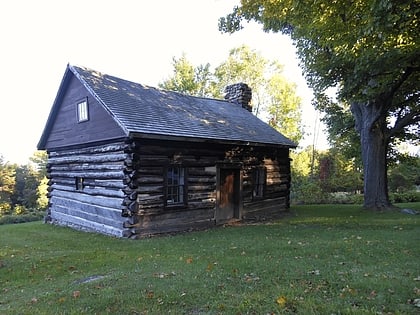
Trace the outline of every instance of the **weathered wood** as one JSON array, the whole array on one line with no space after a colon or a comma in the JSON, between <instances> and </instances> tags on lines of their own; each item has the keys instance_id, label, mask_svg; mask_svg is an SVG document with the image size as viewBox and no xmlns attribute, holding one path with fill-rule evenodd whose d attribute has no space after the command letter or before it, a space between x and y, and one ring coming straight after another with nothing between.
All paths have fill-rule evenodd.
<instances>
[{"instance_id":1,"label":"weathered wood","mask_svg":"<svg viewBox=\"0 0 420 315\"><path fill-rule=\"evenodd\" d=\"M82 193L78 193L58 190L54 189L51 193L51 197L61 197L66 199L73 200L81 202L88 204L92 204L103 207L114 209L120 209L122 204L122 198L111 197L99 196L93 196Z\"/></svg>"},{"instance_id":2,"label":"weathered wood","mask_svg":"<svg viewBox=\"0 0 420 315\"><path fill-rule=\"evenodd\" d=\"M64 214L56 211L52 211L51 215L51 223L63 226L74 228L79 230L96 232L113 236L120 237L131 235L132 232L128 233L122 228L116 228L92 221L88 221L76 216Z\"/></svg>"},{"instance_id":3,"label":"weathered wood","mask_svg":"<svg viewBox=\"0 0 420 315\"><path fill-rule=\"evenodd\" d=\"M89 220L105 224L116 227L120 226L120 224L123 220L121 216L121 211L118 209L111 209L103 207L96 205L88 204L74 200L67 199L59 197L53 197L51 201L53 205L55 211L59 211L66 214L78 216L86 220Z\"/></svg>"},{"instance_id":4,"label":"weathered wood","mask_svg":"<svg viewBox=\"0 0 420 315\"><path fill-rule=\"evenodd\" d=\"M111 171L107 172L87 171L75 171L71 172L59 171L52 171L49 176L56 177L68 177L73 178L78 177L96 179L123 179L124 175L122 171L116 171L118 172Z\"/></svg>"},{"instance_id":5,"label":"weathered wood","mask_svg":"<svg viewBox=\"0 0 420 315\"><path fill-rule=\"evenodd\" d=\"M90 188L87 184L83 189L83 193L88 195L95 196L117 197L124 197L124 193L120 190L116 189L104 188L100 187ZM53 184L50 188L57 190L73 192L77 190L73 187L65 186L66 185Z\"/></svg>"},{"instance_id":6,"label":"weathered wood","mask_svg":"<svg viewBox=\"0 0 420 315\"><path fill-rule=\"evenodd\" d=\"M117 161L123 162L126 158L126 153L122 153L116 152L118 153L106 154L101 154L91 155L91 154L60 156L52 158L49 158L49 163L54 164L59 164L82 163L94 163L115 162L119 162Z\"/></svg>"},{"instance_id":7,"label":"weathered wood","mask_svg":"<svg viewBox=\"0 0 420 315\"><path fill-rule=\"evenodd\" d=\"M151 141L155 144L143 139L131 140L127 139L126 143L113 146L103 145L101 149L86 148L53 153L49 161L50 193L51 209L61 215L63 219L67 216L74 216L76 224L83 225L85 221L87 229L92 229L92 220L96 222L100 221L107 227L121 227L121 235L125 237L137 237L143 235L184 230L199 227L208 227L215 225L215 214L217 202L217 162L223 161L224 165L234 162L242 167L241 171L242 185L241 197L244 207L242 214L248 216L276 215L280 209L288 208L290 185L290 171L288 151L278 151L240 147L231 148L226 145L209 146L201 144L192 144ZM165 206L165 170L172 162L187 168L186 176L187 202L185 207L177 207ZM254 168L263 166L266 170L266 184L264 197L253 200L253 180ZM84 190L76 190L75 177L84 178ZM115 220L113 223L106 220ZM106 214L108 210L113 213Z\"/></svg>"}]
</instances>

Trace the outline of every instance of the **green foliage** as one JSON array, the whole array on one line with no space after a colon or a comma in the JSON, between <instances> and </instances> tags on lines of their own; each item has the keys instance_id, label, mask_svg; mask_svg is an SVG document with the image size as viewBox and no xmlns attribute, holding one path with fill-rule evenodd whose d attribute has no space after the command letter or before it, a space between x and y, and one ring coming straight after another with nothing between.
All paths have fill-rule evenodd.
<instances>
[{"instance_id":1,"label":"green foliage","mask_svg":"<svg viewBox=\"0 0 420 315\"><path fill-rule=\"evenodd\" d=\"M176 91L187 94L205 97L213 95L212 79L213 75L210 71L210 65L208 64L195 67L188 61L185 52L179 59L173 58L173 76L158 85L164 89Z\"/></svg>"},{"instance_id":2,"label":"green foliage","mask_svg":"<svg viewBox=\"0 0 420 315\"><path fill-rule=\"evenodd\" d=\"M301 112L296 106L296 104L301 104L301 98L296 95L296 85L289 82L285 79L285 77L276 73L269 79L267 90L270 101L267 109L269 122L270 125L296 143L299 143L303 136L302 124L296 123L301 121L302 117Z\"/></svg>"},{"instance_id":3,"label":"green foliage","mask_svg":"<svg viewBox=\"0 0 420 315\"><path fill-rule=\"evenodd\" d=\"M390 198L393 203L403 203L416 202L420 202L420 192L418 191L408 191L404 192L398 192L390 193Z\"/></svg>"},{"instance_id":4,"label":"green foliage","mask_svg":"<svg viewBox=\"0 0 420 315\"><path fill-rule=\"evenodd\" d=\"M339 130L345 130L353 124L348 109L328 100L326 93L330 87L337 89L339 102L349 104L355 127L361 138L361 149L364 173L365 206L377 209L389 206L387 199L386 185L377 185L386 181L386 151L393 142L408 140L418 144L420 140L420 96L418 86L420 79L420 6L414 1L371 0L359 1L335 1L317 0L309 3L301 1L289 0L268 1L260 0L242 0L241 5L234 8L232 13L219 20L219 28L225 32L233 32L242 28L241 22L253 20L261 23L266 31L282 32L289 35L296 45L302 68L308 82L315 92L319 108L327 114L326 121L334 141L338 140ZM346 142L354 143L354 137L349 133Z\"/></svg>"},{"instance_id":5,"label":"green foliage","mask_svg":"<svg viewBox=\"0 0 420 315\"><path fill-rule=\"evenodd\" d=\"M0 217L5 215L22 216L28 213L29 209L45 209L48 203L47 193L48 183L46 176L47 155L45 151L38 151L30 158L31 162L25 165L20 165L5 163L0 155Z\"/></svg>"},{"instance_id":6,"label":"green foliage","mask_svg":"<svg viewBox=\"0 0 420 315\"><path fill-rule=\"evenodd\" d=\"M15 181L16 165L11 165L5 161L4 163L4 159L0 154L0 214L8 213L11 209L11 197L14 191Z\"/></svg>"},{"instance_id":7,"label":"green foliage","mask_svg":"<svg viewBox=\"0 0 420 315\"><path fill-rule=\"evenodd\" d=\"M48 183L49 181L47 177L45 176L40 182L37 188L37 208L40 209L44 210L47 208L48 204L48 199L47 195L48 191Z\"/></svg>"},{"instance_id":8,"label":"green foliage","mask_svg":"<svg viewBox=\"0 0 420 315\"><path fill-rule=\"evenodd\" d=\"M255 115L261 117L267 116L269 124L297 143L303 138L303 132L301 122L301 100L296 94L296 86L286 80L282 74L282 66L276 62L272 62L264 58L257 52L246 46L241 46L230 51L227 59L215 68L214 73L210 72L210 64L194 67L186 58L185 54L179 59L174 58L174 75L158 85L163 88L197 96L207 96L217 98L223 98L225 86L240 82L248 84L252 90L252 108Z\"/></svg>"},{"instance_id":9,"label":"green foliage","mask_svg":"<svg viewBox=\"0 0 420 315\"><path fill-rule=\"evenodd\" d=\"M379 214L362 211L359 206L293 206L291 215L269 224L222 227L212 230L132 241L113 238L39 223L0 226L0 272L2 279L0 283L0 313L9 314L270 314L413 314L418 310L412 301L419 297L418 284L418 238L420 226L419 217L393 212ZM420 211L420 203L403 205Z\"/></svg>"},{"instance_id":10,"label":"green foliage","mask_svg":"<svg viewBox=\"0 0 420 315\"><path fill-rule=\"evenodd\" d=\"M36 209L32 209L26 210L25 208L25 213L21 214L12 214L0 215L0 225L10 224L27 223L27 222L40 221L44 218L45 214L45 212L44 211L40 211Z\"/></svg>"},{"instance_id":11,"label":"green foliage","mask_svg":"<svg viewBox=\"0 0 420 315\"><path fill-rule=\"evenodd\" d=\"M17 166L16 171L16 180L14 192L11 196L12 205L15 206L21 205L28 208L32 208L36 207L37 195L37 188L39 184L38 176L39 176L35 168L31 164L21 166Z\"/></svg>"},{"instance_id":12,"label":"green foliage","mask_svg":"<svg viewBox=\"0 0 420 315\"><path fill-rule=\"evenodd\" d=\"M391 165L388 171L389 187L390 191L397 192L402 192L411 191L415 189L415 185L420 183L420 156L411 156L406 154L400 156L398 163Z\"/></svg>"}]
</instances>

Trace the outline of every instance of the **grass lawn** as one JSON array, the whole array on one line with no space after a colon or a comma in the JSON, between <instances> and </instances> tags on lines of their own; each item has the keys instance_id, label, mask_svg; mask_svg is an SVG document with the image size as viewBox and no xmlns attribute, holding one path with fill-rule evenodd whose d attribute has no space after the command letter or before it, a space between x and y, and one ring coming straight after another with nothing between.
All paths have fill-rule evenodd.
<instances>
[{"instance_id":1,"label":"grass lawn","mask_svg":"<svg viewBox=\"0 0 420 315\"><path fill-rule=\"evenodd\" d=\"M172 236L157 237L134 241L114 238L43 224L39 222L0 226L0 314L419 314L420 308L415 305L420 296L420 216L397 213L368 213L353 205L293 206L290 216L281 220L264 224L230 226ZM420 211L420 202L402 205Z\"/></svg>"}]
</instances>

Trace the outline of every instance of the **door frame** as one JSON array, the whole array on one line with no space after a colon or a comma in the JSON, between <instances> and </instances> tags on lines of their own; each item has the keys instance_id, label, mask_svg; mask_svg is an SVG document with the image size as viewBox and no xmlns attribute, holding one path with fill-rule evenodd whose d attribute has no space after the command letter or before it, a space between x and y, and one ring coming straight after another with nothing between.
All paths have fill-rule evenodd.
<instances>
[{"instance_id":1,"label":"door frame","mask_svg":"<svg viewBox=\"0 0 420 315\"><path fill-rule=\"evenodd\" d=\"M242 163L238 162L217 162L216 165L216 201L215 218L216 224L224 223L224 222L232 220L234 221L242 219L243 208L242 193L242 184L243 180L242 175ZM221 169L226 170L233 170L235 179L233 187L234 187L234 209L233 218L225 220L221 219L218 219L218 212L220 208L221 196Z\"/></svg>"}]
</instances>

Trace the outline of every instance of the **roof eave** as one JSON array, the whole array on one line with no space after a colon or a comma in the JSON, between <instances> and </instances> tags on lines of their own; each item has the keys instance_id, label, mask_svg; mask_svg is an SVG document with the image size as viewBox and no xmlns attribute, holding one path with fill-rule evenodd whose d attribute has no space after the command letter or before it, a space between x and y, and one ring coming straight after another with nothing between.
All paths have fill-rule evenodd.
<instances>
[{"instance_id":1,"label":"roof eave","mask_svg":"<svg viewBox=\"0 0 420 315\"><path fill-rule=\"evenodd\" d=\"M212 138L208 138L192 137L175 135L159 134L148 133L130 132L129 137L136 139L164 140L173 141L186 142L223 144L247 146L266 146L288 148L295 148L298 146L296 145L277 143L270 143L258 142L239 140L235 140Z\"/></svg>"},{"instance_id":2,"label":"roof eave","mask_svg":"<svg viewBox=\"0 0 420 315\"><path fill-rule=\"evenodd\" d=\"M40 139L37 145L37 150L45 150L46 148L45 146L50 132L57 114L59 105L57 104L61 103L66 91L66 89L71 79L72 73L70 70L70 65L68 64L62 79L50 112L46 123Z\"/></svg>"}]
</instances>

